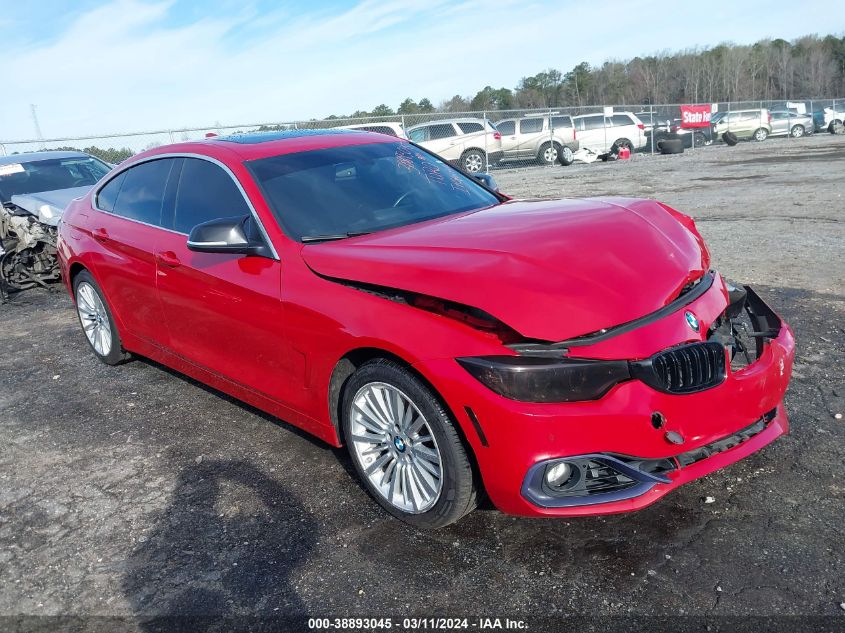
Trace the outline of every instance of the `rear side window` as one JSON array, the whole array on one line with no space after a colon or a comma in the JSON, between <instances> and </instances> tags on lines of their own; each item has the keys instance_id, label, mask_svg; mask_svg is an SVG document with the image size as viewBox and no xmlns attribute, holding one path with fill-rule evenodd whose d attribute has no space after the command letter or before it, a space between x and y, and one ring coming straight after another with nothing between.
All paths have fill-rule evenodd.
<instances>
[{"instance_id":1,"label":"rear side window","mask_svg":"<svg viewBox=\"0 0 845 633\"><path fill-rule=\"evenodd\" d=\"M543 128L543 118L531 118L529 119L524 119L520 121L520 133L524 134L541 132Z\"/></svg>"},{"instance_id":2,"label":"rear side window","mask_svg":"<svg viewBox=\"0 0 845 633\"><path fill-rule=\"evenodd\" d=\"M458 122L458 126L464 134L469 134L483 131L483 123L465 122Z\"/></svg>"},{"instance_id":3,"label":"rear side window","mask_svg":"<svg viewBox=\"0 0 845 633\"><path fill-rule=\"evenodd\" d=\"M573 127L572 120L569 116L555 116L557 117L552 117L551 122L553 129L562 128L569 128Z\"/></svg>"},{"instance_id":4,"label":"rear side window","mask_svg":"<svg viewBox=\"0 0 845 633\"><path fill-rule=\"evenodd\" d=\"M613 115L611 118L611 126L629 126L634 124L632 119L627 115Z\"/></svg>"},{"instance_id":5,"label":"rear side window","mask_svg":"<svg viewBox=\"0 0 845 633\"><path fill-rule=\"evenodd\" d=\"M249 215L250 211L240 191L230 176L218 165L201 159L187 158L182 169L176 196L174 230L188 234L196 225L215 219Z\"/></svg>"},{"instance_id":6,"label":"rear side window","mask_svg":"<svg viewBox=\"0 0 845 633\"><path fill-rule=\"evenodd\" d=\"M127 172L123 172L111 180L101 189L97 195L97 207L108 212L113 212L115 203Z\"/></svg>"},{"instance_id":7,"label":"rear side window","mask_svg":"<svg viewBox=\"0 0 845 633\"><path fill-rule=\"evenodd\" d=\"M156 226L161 226L163 199L166 185L173 163L173 159L162 159L146 162L126 170L123 182L113 206L113 213L123 217Z\"/></svg>"},{"instance_id":8,"label":"rear side window","mask_svg":"<svg viewBox=\"0 0 845 633\"><path fill-rule=\"evenodd\" d=\"M513 135L515 132L515 121L504 121L496 124L496 127L499 132L504 135Z\"/></svg>"},{"instance_id":9,"label":"rear side window","mask_svg":"<svg viewBox=\"0 0 845 633\"><path fill-rule=\"evenodd\" d=\"M396 132L390 127L386 126L369 126L365 127L359 128L360 129L371 132L384 134L392 136L397 136Z\"/></svg>"}]
</instances>

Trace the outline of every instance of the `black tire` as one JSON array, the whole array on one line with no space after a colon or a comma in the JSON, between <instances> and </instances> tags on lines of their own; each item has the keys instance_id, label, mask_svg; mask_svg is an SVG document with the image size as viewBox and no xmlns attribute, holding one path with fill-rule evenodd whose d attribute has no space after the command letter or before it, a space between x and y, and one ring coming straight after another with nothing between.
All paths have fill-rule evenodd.
<instances>
[{"instance_id":1,"label":"black tire","mask_svg":"<svg viewBox=\"0 0 845 633\"><path fill-rule=\"evenodd\" d=\"M737 145L738 141L738 137L734 133L730 132L724 132L722 135L722 139L727 145L732 146Z\"/></svg>"},{"instance_id":2,"label":"black tire","mask_svg":"<svg viewBox=\"0 0 845 633\"><path fill-rule=\"evenodd\" d=\"M561 152L561 147L557 142L551 143L547 142L540 146L536 159L539 164L549 166L553 165L557 162ZM549 148L553 148L554 151L549 153L548 157L546 153Z\"/></svg>"},{"instance_id":3,"label":"black tire","mask_svg":"<svg viewBox=\"0 0 845 633\"><path fill-rule=\"evenodd\" d=\"M769 137L769 133L767 129L761 127L754 131L752 135L752 139L758 142L764 141Z\"/></svg>"},{"instance_id":4,"label":"black tire","mask_svg":"<svg viewBox=\"0 0 845 633\"><path fill-rule=\"evenodd\" d=\"M704 147L707 143L707 139L706 135L702 132L694 132L693 135L694 147Z\"/></svg>"},{"instance_id":5,"label":"black tire","mask_svg":"<svg viewBox=\"0 0 845 633\"><path fill-rule=\"evenodd\" d=\"M341 420L343 433L354 468L368 493L391 515L417 528L424 529L441 528L458 520L473 510L477 505L478 490L472 466L460 435L450 415L433 392L409 370L394 361L383 359L375 359L364 364L349 378L343 393ZM384 383L399 390L409 398L423 416L437 443L443 471L442 486L438 499L429 510L417 514L405 511L389 502L375 487L366 475L352 444L351 413L354 398L362 388L371 383Z\"/></svg>"},{"instance_id":6,"label":"black tire","mask_svg":"<svg viewBox=\"0 0 845 633\"><path fill-rule=\"evenodd\" d=\"M613 144L617 149L621 149L622 147L626 147L632 152L634 151L633 144L629 139L625 138L621 138L616 140Z\"/></svg>"},{"instance_id":7,"label":"black tire","mask_svg":"<svg viewBox=\"0 0 845 633\"><path fill-rule=\"evenodd\" d=\"M660 152L665 155L674 154L679 154L683 153L684 149L683 141L679 138L675 139L665 139L660 142Z\"/></svg>"},{"instance_id":8,"label":"black tire","mask_svg":"<svg viewBox=\"0 0 845 633\"><path fill-rule=\"evenodd\" d=\"M102 362L112 366L121 364L130 359L131 355L123 348L122 343L110 306L98 284L87 270L83 270L74 277L73 284L74 303L78 306L80 285L87 284L97 295L105 311L107 318L107 326L111 336L110 348L107 354L103 354L97 350L86 334L85 338L93 354ZM79 309L77 309L77 317L85 335L84 326Z\"/></svg>"},{"instance_id":9,"label":"black tire","mask_svg":"<svg viewBox=\"0 0 845 633\"><path fill-rule=\"evenodd\" d=\"M564 146L559 149L558 156L558 162L563 166L569 166L573 164L574 160L574 154L570 147Z\"/></svg>"},{"instance_id":10,"label":"black tire","mask_svg":"<svg viewBox=\"0 0 845 633\"><path fill-rule=\"evenodd\" d=\"M485 159L485 151L476 148L472 148L463 153L460 159L460 168L469 173L476 173L483 170L487 162Z\"/></svg>"},{"instance_id":11,"label":"black tire","mask_svg":"<svg viewBox=\"0 0 845 633\"><path fill-rule=\"evenodd\" d=\"M805 135L806 131L803 125L797 124L792 127L790 131L790 135L794 138L799 138Z\"/></svg>"}]
</instances>

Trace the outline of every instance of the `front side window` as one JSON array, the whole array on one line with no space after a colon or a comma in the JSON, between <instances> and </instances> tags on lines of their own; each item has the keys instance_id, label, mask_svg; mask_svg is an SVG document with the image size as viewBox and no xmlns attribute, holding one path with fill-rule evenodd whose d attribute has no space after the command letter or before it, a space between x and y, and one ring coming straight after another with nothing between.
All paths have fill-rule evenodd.
<instances>
[{"instance_id":1,"label":"front side window","mask_svg":"<svg viewBox=\"0 0 845 633\"><path fill-rule=\"evenodd\" d=\"M116 215L155 226L161 226L162 220L162 210L165 187L175 160L171 159L159 159L142 163L126 170L123 182L113 206L112 212Z\"/></svg>"},{"instance_id":2,"label":"front side window","mask_svg":"<svg viewBox=\"0 0 845 633\"><path fill-rule=\"evenodd\" d=\"M447 124L436 124L429 127L430 140L449 138L457 135L451 123Z\"/></svg>"},{"instance_id":3,"label":"front side window","mask_svg":"<svg viewBox=\"0 0 845 633\"><path fill-rule=\"evenodd\" d=\"M605 127L605 121L603 115L596 115L594 116L587 116L582 119L583 125L583 129L587 131L590 130L601 129Z\"/></svg>"},{"instance_id":4,"label":"front side window","mask_svg":"<svg viewBox=\"0 0 845 633\"><path fill-rule=\"evenodd\" d=\"M424 142L430 139L429 129L428 125L424 127L418 128L409 131L409 136L410 140L417 143Z\"/></svg>"},{"instance_id":5,"label":"front side window","mask_svg":"<svg viewBox=\"0 0 845 633\"><path fill-rule=\"evenodd\" d=\"M467 134L475 133L483 131L483 123L465 122L460 122L457 124L460 129L462 133Z\"/></svg>"},{"instance_id":6,"label":"front side window","mask_svg":"<svg viewBox=\"0 0 845 633\"><path fill-rule=\"evenodd\" d=\"M543 118L530 118L528 119L524 119L520 121L520 133L524 134L541 132L543 128Z\"/></svg>"},{"instance_id":7,"label":"front side window","mask_svg":"<svg viewBox=\"0 0 845 633\"><path fill-rule=\"evenodd\" d=\"M499 198L462 173L432 155L406 143L387 142L331 148L288 154L256 160L247 164L280 224L293 239L307 241L343 237L348 234L367 233L491 206L500 203Z\"/></svg>"},{"instance_id":8,"label":"front side window","mask_svg":"<svg viewBox=\"0 0 845 633\"><path fill-rule=\"evenodd\" d=\"M175 199L175 211L174 230L188 234L196 225L215 219L250 215L251 212L239 189L229 175L218 165L202 159L186 158L183 166Z\"/></svg>"}]
</instances>

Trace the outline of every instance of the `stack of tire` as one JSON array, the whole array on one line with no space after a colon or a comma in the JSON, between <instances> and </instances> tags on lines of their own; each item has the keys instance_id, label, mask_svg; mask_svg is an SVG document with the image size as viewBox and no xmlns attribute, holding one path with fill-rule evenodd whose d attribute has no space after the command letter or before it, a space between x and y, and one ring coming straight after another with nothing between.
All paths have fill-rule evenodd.
<instances>
[{"instance_id":1,"label":"stack of tire","mask_svg":"<svg viewBox=\"0 0 845 633\"><path fill-rule=\"evenodd\" d=\"M675 133L669 133L662 136L660 140L657 141L657 147L662 155L677 154L683 153L684 149L683 141L679 135Z\"/></svg>"}]
</instances>

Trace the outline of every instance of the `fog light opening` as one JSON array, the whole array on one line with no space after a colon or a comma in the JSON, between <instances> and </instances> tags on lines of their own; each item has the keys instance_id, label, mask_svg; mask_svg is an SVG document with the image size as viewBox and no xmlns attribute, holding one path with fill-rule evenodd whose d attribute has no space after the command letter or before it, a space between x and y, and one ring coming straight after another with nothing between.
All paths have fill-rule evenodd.
<instances>
[{"instance_id":1,"label":"fog light opening","mask_svg":"<svg viewBox=\"0 0 845 633\"><path fill-rule=\"evenodd\" d=\"M573 475L578 472L577 468L567 462L557 462L557 463L547 466L545 472L545 482L551 489L559 490L567 487L567 484L572 484L577 479Z\"/></svg>"}]
</instances>

